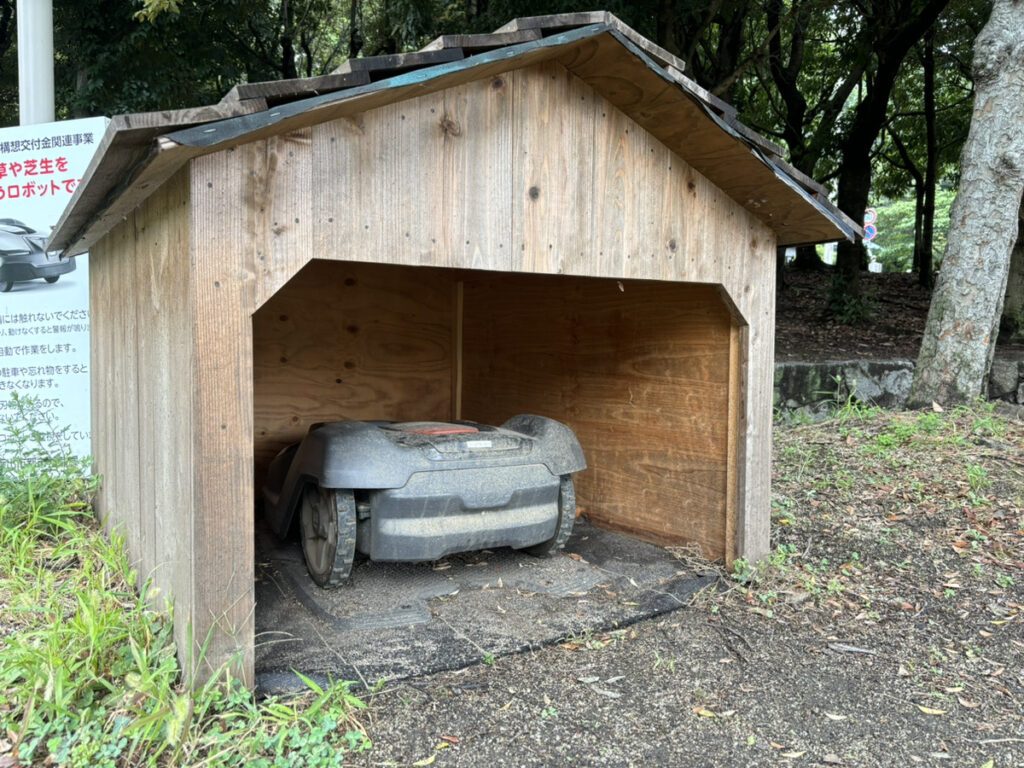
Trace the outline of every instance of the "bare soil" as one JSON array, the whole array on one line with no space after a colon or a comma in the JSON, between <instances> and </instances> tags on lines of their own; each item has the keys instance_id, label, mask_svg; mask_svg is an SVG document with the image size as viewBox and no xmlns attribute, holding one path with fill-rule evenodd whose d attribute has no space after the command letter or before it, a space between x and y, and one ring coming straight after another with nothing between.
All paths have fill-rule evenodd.
<instances>
[{"instance_id":1,"label":"bare soil","mask_svg":"<svg viewBox=\"0 0 1024 768\"><path fill-rule=\"evenodd\" d=\"M678 611L606 632L570 636L549 647L434 676L389 682L369 699L368 731L376 747L358 765L515 766L949 766L1008 768L1024 763L1024 408L1004 405L942 412L888 413L852 408L821 424L775 428L772 557L758 569L727 570L684 549L674 550L682 568L715 575L717 580ZM796 274L778 302L778 359L838 359L860 357L916 357L928 297L908 279L868 281L884 319L868 329L831 326L823 318L827 277Z\"/></svg>"},{"instance_id":2,"label":"bare soil","mask_svg":"<svg viewBox=\"0 0 1024 768\"><path fill-rule=\"evenodd\" d=\"M787 270L786 285L778 290L776 310L776 359L780 361L814 361L856 359L888 359L897 358L917 360L932 292L918 285L916 275L862 273L862 287L871 315L867 321L852 325L839 323L828 314L828 300L831 271L806 272ZM996 356L1024 360L1024 343L1001 336L997 343Z\"/></svg>"},{"instance_id":3,"label":"bare soil","mask_svg":"<svg viewBox=\"0 0 1024 768\"><path fill-rule=\"evenodd\" d=\"M772 558L758 570L733 573L677 549L680 567L715 572L718 580L679 611L605 633L567 637L554 646L453 672L385 684L371 699L368 730L376 746L360 765L515 766L1022 766L1024 759L1024 422L1020 410L1004 406L1003 417L985 410L888 414L849 410L830 422L776 430Z\"/></svg>"}]
</instances>

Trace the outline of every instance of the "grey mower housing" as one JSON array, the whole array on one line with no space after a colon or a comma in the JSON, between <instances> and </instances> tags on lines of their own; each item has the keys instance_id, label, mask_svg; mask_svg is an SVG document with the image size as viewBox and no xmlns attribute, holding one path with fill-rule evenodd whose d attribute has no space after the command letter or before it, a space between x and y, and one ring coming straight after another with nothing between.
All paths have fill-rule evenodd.
<instances>
[{"instance_id":1,"label":"grey mower housing","mask_svg":"<svg viewBox=\"0 0 1024 768\"><path fill-rule=\"evenodd\" d=\"M569 427L545 417L520 414L498 428L469 422L425 422L341 421L313 425L302 441L283 450L272 462L263 492L265 518L278 536L286 538L311 486L353 493L356 512L356 549L376 561L433 561L451 553L501 546L528 548L557 539L567 521L559 522L567 503L575 507L570 474L587 467L580 444Z\"/></svg>"}]
</instances>

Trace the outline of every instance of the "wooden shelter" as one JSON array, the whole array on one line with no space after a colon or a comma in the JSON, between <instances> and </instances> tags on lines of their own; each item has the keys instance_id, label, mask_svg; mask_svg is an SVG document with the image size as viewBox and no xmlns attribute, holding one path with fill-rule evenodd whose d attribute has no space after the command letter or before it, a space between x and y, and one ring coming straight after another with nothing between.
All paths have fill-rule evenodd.
<instances>
[{"instance_id":1,"label":"wooden shelter","mask_svg":"<svg viewBox=\"0 0 1024 768\"><path fill-rule=\"evenodd\" d=\"M576 478L580 508L594 523L658 543L698 542L710 558L759 557L768 549L775 255L777 246L855 237L858 227L829 204L820 188L781 161L781 150L737 123L734 111L684 77L681 62L604 12L519 19L490 35L443 36L419 52L350 61L332 75L303 80L239 85L211 108L116 117L50 245L72 255L90 251L94 456L102 481L97 513L122 530L140 572L175 601L176 636L185 659L208 640L204 662L213 668L232 659L251 680L253 638L254 506L259 482L271 456L317 421L345 418L470 419L498 423L520 411L540 413L571 424L581 439L590 467Z\"/></svg>"}]
</instances>

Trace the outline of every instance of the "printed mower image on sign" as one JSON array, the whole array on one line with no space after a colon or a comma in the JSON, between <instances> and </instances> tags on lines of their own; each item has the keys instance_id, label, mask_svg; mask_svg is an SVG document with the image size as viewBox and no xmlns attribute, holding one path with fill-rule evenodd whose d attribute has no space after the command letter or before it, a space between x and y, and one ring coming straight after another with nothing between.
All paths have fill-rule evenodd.
<instances>
[{"instance_id":1,"label":"printed mower image on sign","mask_svg":"<svg viewBox=\"0 0 1024 768\"><path fill-rule=\"evenodd\" d=\"M45 248L46 236L18 220L9 218L0 218L0 292L10 292L16 282L23 282L41 278L48 283L56 283L60 275L75 270L75 262L71 259L60 259L58 252L47 252Z\"/></svg>"},{"instance_id":2,"label":"printed mower image on sign","mask_svg":"<svg viewBox=\"0 0 1024 768\"><path fill-rule=\"evenodd\" d=\"M303 441L282 450L271 464L263 493L265 517L280 538L287 537L296 514L308 571L315 582L324 587L340 585L350 574L356 550L376 561L433 561L452 553L507 546L541 556L552 554L564 545L572 530L575 514L575 496L571 474L587 467L580 445L572 430L557 421L538 416L519 414L498 428L461 420L453 423L427 422L342 421L312 425Z\"/></svg>"}]
</instances>

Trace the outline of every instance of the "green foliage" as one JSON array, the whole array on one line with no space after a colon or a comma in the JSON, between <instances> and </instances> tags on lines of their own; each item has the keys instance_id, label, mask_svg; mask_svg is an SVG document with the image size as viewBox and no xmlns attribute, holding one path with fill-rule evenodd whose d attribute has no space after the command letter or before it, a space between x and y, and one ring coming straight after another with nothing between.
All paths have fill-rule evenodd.
<instances>
[{"instance_id":1,"label":"green foliage","mask_svg":"<svg viewBox=\"0 0 1024 768\"><path fill-rule=\"evenodd\" d=\"M873 205L878 214L877 223L878 235L872 243L877 247L874 251L876 259L882 263L884 272L910 272L913 263L915 228L915 201L909 197L894 200L886 199ZM949 226L949 212L955 197L955 189L940 188L936 191L933 250L934 265L938 266L944 253Z\"/></svg>"},{"instance_id":2,"label":"green foliage","mask_svg":"<svg viewBox=\"0 0 1024 768\"><path fill-rule=\"evenodd\" d=\"M0 447L0 603L5 607L0 628L0 729L14 745L19 764L57 764L76 768L144 766L337 766L353 753L371 748L353 713L365 706L344 683L322 687L307 679L308 695L258 702L225 667L202 687L184 685L175 654L171 627L164 614L151 609L148 585L139 585L127 562L122 539L115 534L109 540L96 529L89 503L97 481L87 473L88 462L73 455L66 435L33 400L14 396L0 418L0 433L7 435Z\"/></svg>"},{"instance_id":3,"label":"green foliage","mask_svg":"<svg viewBox=\"0 0 1024 768\"><path fill-rule=\"evenodd\" d=\"M873 317L875 308L874 304L866 295L852 295L848 290L846 280L842 272L836 269L831 282L827 306L830 314L837 322L846 325L854 325L868 321Z\"/></svg>"}]
</instances>

